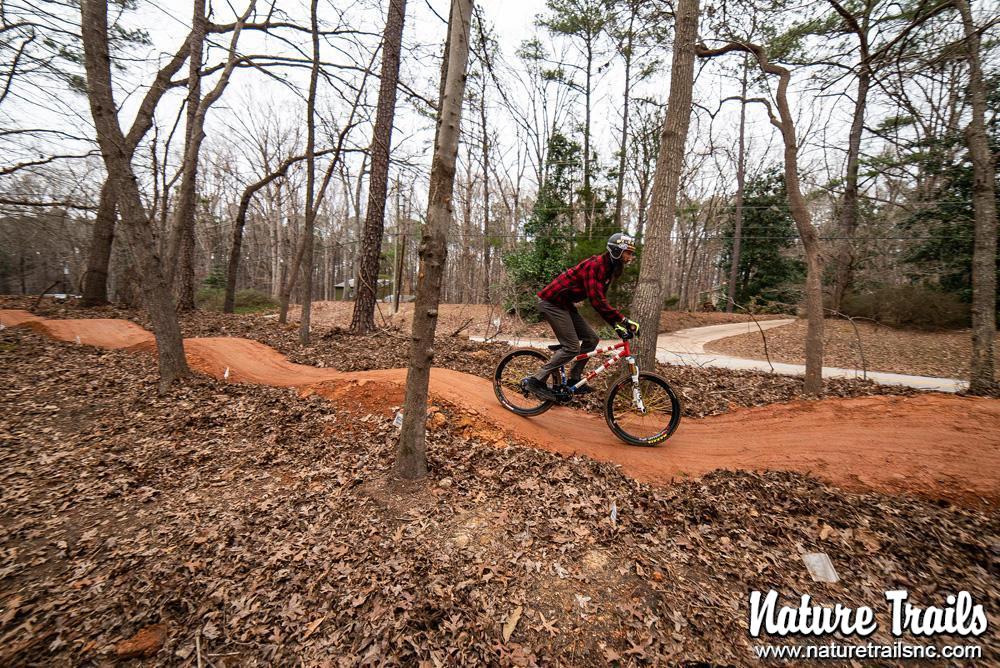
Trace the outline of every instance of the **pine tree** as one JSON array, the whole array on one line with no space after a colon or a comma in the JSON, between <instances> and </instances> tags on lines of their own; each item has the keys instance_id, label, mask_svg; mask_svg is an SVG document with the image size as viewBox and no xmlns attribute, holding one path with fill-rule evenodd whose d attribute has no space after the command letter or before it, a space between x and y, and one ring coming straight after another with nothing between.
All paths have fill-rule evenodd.
<instances>
[{"instance_id":1,"label":"pine tree","mask_svg":"<svg viewBox=\"0 0 1000 668\"><path fill-rule=\"evenodd\" d=\"M735 290L727 290L727 297L732 294L736 304L761 303L770 304L776 311L794 308L800 297L800 284L804 277L804 266L801 261L789 256L788 250L793 247L796 234L795 224L789 211L784 181L779 170L775 168L748 182L744 199L743 236L737 269ZM729 275L732 263L734 220L728 224L726 243L721 260L723 275Z\"/></svg>"}]
</instances>

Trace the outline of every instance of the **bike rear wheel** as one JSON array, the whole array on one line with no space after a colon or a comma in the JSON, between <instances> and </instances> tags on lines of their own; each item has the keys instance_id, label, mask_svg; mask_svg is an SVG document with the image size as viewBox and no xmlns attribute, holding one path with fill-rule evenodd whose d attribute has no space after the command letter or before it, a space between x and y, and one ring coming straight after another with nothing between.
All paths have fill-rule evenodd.
<instances>
[{"instance_id":1,"label":"bike rear wheel","mask_svg":"<svg viewBox=\"0 0 1000 668\"><path fill-rule=\"evenodd\" d=\"M605 403L605 416L609 427L616 436L627 443L640 446L653 446L669 438L675 432L680 420L680 402L665 379L652 373L643 372L639 374L639 391L645 411L640 411L633 399L633 384L631 376L624 377L610 388Z\"/></svg>"},{"instance_id":2,"label":"bike rear wheel","mask_svg":"<svg viewBox=\"0 0 1000 668\"><path fill-rule=\"evenodd\" d=\"M502 359L495 370L493 384L495 395L503 406L516 414L529 417L538 415L550 409L554 402L541 399L521 388L521 380L537 372L542 365L548 361L548 357L537 350L522 349L513 351ZM552 388L553 373L546 382Z\"/></svg>"}]
</instances>

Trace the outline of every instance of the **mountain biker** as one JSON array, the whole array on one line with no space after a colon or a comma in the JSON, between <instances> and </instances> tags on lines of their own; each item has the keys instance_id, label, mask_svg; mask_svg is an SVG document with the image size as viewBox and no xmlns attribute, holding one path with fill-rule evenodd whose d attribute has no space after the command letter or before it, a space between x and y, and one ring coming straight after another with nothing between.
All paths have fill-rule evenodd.
<instances>
[{"instance_id":1,"label":"mountain biker","mask_svg":"<svg viewBox=\"0 0 1000 668\"><path fill-rule=\"evenodd\" d=\"M537 294L539 300L538 309L549 324L561 346L538 372L522 380L522 387L543 400L559 400L558 396L544 383L549 374L582 353L587 353L596 349L599 339L595 331L577 311L575 304L586 299L608 324L613 325L617 333L624 336L638 332L639 324L625 317L607 302L606 291L611 282L622 275L625 266L633 260L635 253L635 240L626 233L618 232L609 236L606 252L589 257L559 275ZM568 381L569 385L579 384L587 359L575 363L571 368ZM589 386L582 386L575 392L581 394L593 391Z\"/></svg>"}]
</instances>

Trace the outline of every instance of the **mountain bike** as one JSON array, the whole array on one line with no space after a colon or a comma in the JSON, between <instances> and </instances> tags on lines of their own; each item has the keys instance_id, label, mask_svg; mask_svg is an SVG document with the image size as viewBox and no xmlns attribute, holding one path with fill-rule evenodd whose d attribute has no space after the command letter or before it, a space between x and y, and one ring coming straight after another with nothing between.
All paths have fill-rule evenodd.
<instances>
[{"instance_id":1,"label":"mountain bike","mask_svg":"<svg viewBox=\"0 0 1000 668\"><path fill-rule=\"evenodd\" d=\"M679 425L681 409L679 401L666 379L653 373L641 372L630 350L629 336L620 342L576 356L570 363L605 354L609 358L574 385L568 385L565 366L553 371L546 380L546 385L558 396L558 401L546 400L536 396L524 387L523 381L538 370L550 358L542 352L534 349L518 349L506 355L499 363L494 374L493 387L499 402L507 409L521 416L530 417L542 414L554 405L571 403L580 389L589 384L597 376L625 361L630 373L614 383L608 391L604 404L604 415L609 428L618 438L632 445L653 446L669 438ZM560 350L562 345L548 345L550 352Z\"/></svg>"}]
</instances>

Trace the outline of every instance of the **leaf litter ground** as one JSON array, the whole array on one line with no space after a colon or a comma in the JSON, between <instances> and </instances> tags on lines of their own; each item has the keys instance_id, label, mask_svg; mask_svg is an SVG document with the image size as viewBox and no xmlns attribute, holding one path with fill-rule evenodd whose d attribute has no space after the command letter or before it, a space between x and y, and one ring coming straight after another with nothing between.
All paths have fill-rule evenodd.
<instances>
[{"instance_id":1,"label":"leaf litter ground","mask_svg":"<svg viewBox=\"0 0 1000 668\"><path fill-rule=\"evenodd\" d=\"M381 413L351 414L317 397L300 398L288 390L194 378L166 397L156 395L156 366L150 357L58 343L21 328L0 331L0 379L4 384L0 460L0 665L90 664L147 651L146 663L184 665L360 664L622 664L704 662L744 665L754 662L745 629L747 591L777 588L790 599L805 591L824 601L884 609L883 590L906 587L919 604L941 604L945 592L968 589L978 601L997 601L998 519L990 514L909 499L844 493L797 474L722 472L658 489L635 483L612 466L520 447L495 448L478 441L445 404L429 436L430 480L403 486L390 477L395 428ZM829 552L843 580L837 584L811 583L798 555L805 550ZM997 655L993 633L985 638L986 657ZM884 623L874 642L892 642Z\"/></svg>"}]
</instances>

